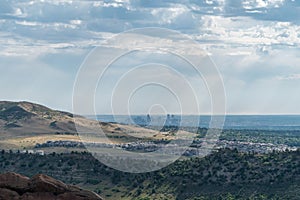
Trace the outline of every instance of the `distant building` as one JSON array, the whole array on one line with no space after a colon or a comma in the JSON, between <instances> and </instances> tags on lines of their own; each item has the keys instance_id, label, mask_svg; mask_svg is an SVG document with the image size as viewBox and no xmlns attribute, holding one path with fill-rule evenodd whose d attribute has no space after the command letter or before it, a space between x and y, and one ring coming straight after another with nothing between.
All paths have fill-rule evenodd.
<instances>
[{"instance_id":1,"label":"distant building","mask_svg":"<svg viewBox=\"0 0 300 200\"><path fill-rule=\"evenodd\" d=\"M34 150L27 150L27 153L30 154L34 154Z\"/></svg>"},{"instance_id":2,"label":"distant building","mask_svg":"<svg viewBox=\"0 0 300 200\"><path fill-rule=\"evenodd\" d=\"M35 154L43 156L45 155L44 150L35 150L37 151L31 150L24 150L19 153L28 154Z\"/></svg>"},{"instance_id":3,"label":"distant building","mask_svg":"<svg viewBox=\"0 0 300 200\"><path fill-rule=\"evenodd\" d=\"M45 154L43 150L36 150L36 152L35 153L39 155L44 156Z\"/></svg>"}]
</instances>

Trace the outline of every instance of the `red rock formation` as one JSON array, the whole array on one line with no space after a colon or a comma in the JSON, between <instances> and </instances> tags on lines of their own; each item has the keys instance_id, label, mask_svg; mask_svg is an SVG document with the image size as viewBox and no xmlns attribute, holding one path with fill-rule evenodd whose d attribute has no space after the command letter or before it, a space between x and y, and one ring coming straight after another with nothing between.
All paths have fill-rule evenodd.
<instances>
[{"instance_id":1,"label":"red rock formation","mask_svg":"<svg viewBox=\"0 0 300 200\"><path fill-rule=\"evenodd\" d=\"M87 190L83 190L75 186L67 185L63 183L48 176L40 174L35 176L31 179L27 177L14 173L0 174L0 200L101 200L102 198L96 194Z\"/></svg>"}]
</instances>

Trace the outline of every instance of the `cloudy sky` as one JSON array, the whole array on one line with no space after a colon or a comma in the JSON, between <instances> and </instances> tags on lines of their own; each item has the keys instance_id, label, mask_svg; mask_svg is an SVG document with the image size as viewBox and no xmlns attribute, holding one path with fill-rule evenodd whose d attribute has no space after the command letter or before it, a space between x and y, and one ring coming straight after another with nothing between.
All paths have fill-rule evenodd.
<instances>
[{"instance_id":1,"label":"cloudy sky","mask_svg":"<svg viewBox=\"0 0 300 200\"><path fill-rule=\"evenodd\" d=\"M226 93L226 109L228 113L237 114L295 114L300 113L300 50L300 1L292 0L148 0L118 0L112 1L74 0L2 0L0 8L0 84L1 100L26 100L40 103L56 109L72 111L72 94L77 72L88 54L95 47L99 47L108 39L119 33L136 28L153 27L160 27L178 31L197 41L202 48L209 54L218 68L223 79ZM199 107L206 112L207 102L203 101ZM99 90L99 95L106 92ZM137 108L136 112L142 111Z\"/></svg>"}]
</instances>

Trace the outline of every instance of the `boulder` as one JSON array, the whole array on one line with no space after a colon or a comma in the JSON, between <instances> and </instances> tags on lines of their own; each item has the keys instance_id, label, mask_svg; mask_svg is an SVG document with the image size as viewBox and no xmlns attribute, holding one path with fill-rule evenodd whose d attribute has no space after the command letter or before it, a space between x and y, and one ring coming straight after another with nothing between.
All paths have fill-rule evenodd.
<instances>
[{"instance_id":1,"label":"boulder","mask_svg":"<svg viewBox=\"0 0 300 200\"><path fill-rule=\"evenodd\" d=\"M29 178L12 172L7 172L9 173L1 174L0 175L0 188L3 188L10 189L17 192L21 194L25 192L25 191L28 187L30 182L30 179Z\"/></svg>"},{"instance_id":2,"label":"boulder","mask_svg":"<svg viewBox=\"0 0 300 200\"><path fill-rule=\"evenodd\" d=\"M30 179L30 178L14 173L8 172L10 173L0 174L0 200L102 200L102 198L93 192L85 190L75 186L65 184L62 182L48 176L41 174L39 174Z\"/></svg>"}]
</instances>

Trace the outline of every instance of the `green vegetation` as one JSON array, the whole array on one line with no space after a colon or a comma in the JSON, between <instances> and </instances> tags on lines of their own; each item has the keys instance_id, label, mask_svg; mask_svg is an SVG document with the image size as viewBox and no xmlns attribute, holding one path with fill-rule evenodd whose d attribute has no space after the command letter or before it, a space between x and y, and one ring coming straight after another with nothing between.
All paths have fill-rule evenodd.
<instances>
[{"instance_id":1,"label":"green vegetation","mask_svg":"<svg viewBox=\"0 0 300 200\"><path fill-rule=\"evenodd\" d=\"M135 174L120 172L105 166L95 159L88 152L73 152L70 154L60 154L54 153L43 156L27 154L23 154L4 151L0 152L0 168L1 172L12 171L30 176L39 173L46 174L70 184L75 184L98 193L106 199L135 199L139 200L154 199L188 199L192 200L217 199L297 199L300 195L300 150L296 151L275 152L268 154L242 153L235 150L223 149L204 158L194 158L177 161L171 165L158 171L149 173Z\"/></svg>"}]
</instances>

